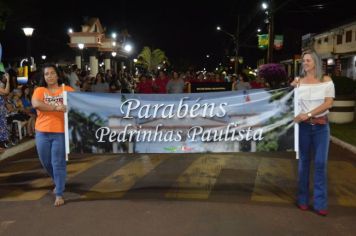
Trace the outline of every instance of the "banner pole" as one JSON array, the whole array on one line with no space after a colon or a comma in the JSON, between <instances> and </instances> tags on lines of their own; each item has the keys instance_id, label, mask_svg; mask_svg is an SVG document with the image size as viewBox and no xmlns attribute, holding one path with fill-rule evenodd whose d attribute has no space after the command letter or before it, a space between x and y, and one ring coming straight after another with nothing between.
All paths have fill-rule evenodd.
<instances>
[{"instance_id":1,"label":"banner pole","mask_svg":"<svg viewBox=\"0 0 356 236\"><path fill-rule=\"evenodd\" d=\"M296 154L296 159L299 159L299 127L298 123L295 123L294 126L294 147ZM299 114L298 103L298 92L296 87L294 90L294 117L298 115Z\"/></svg>"},{"instance_id":2,"label":"banner pole","mask_svg":"<svg viewBox=\"0 0 356 236\"><path fill-rule=\"evenodd\" d=\"M65 139L65 147L66 161L70 160L69 159L68 155L69 153L69 140L68 123L68 110L66 110L66 112L64 114L64 131ZM62 86L63 92L63 103L66 107L68 103L67 100L67 92L65 90L65 86L63 82Z\"/></svg>"}]
</instances>

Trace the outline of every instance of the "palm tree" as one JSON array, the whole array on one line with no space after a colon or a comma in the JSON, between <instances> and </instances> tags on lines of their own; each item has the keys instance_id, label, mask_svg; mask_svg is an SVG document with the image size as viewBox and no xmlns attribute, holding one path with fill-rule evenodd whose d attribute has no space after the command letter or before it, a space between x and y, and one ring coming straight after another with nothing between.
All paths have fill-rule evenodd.
<instances>
[{"instance_id":1,"label":"palm tree","mask_svg":"<svg viewBox=\"0 0 356 236\"><path fill-rule=\"evenodd\" d=\"M92 146L99 148L109 153L112 149L112 145L110 142L98 143L94 135L97 129L104 126L105 122L98 114L94 113L87 115L79 110L73 108L69 110L68 119L69 117L69 130L71 130L72 138L72 143L70 148L72 152L83 153L81 152L88 153L92 153Z\"/></svg>"},{"instance_id":2,"label":"palm tree","mask_svg":"<svg viewBox=\"0 0 356 236\"><path fill-rule=\"evenodd\" d=\"M147 47L144 47L140 54L138 55L139 63L140 63L150 72L156 70L158 66L162 64L164 61L168 64L168 60L165 54L165 52L160 49L154 49L152 52L151 48Z\"/></svg>"}]
</instances>

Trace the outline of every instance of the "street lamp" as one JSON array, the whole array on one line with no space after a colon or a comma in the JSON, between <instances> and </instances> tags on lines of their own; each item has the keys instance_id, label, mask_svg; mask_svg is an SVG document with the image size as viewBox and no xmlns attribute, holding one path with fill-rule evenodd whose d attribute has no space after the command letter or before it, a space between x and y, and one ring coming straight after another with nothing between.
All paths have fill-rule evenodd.
<instances>
[{"instance_id":1,"label":"street lamp","mask_svg":"<svg viewBox=\"0 0 356 236\"><path fill-rule=\"evenodd\" d=\"M46 59L46 55L42 55L41 57L44 62Z\"/></svg>"},{"instance_id":2,"label":"street lamp","mask_svg":"<svg viewBox=\"0 0 356 236\"><path fill-rule=\"evenodd\" d=\"M78 46L79 49L82 50L84 49L84 44L83 43L79 43Z\"/></svg>"},{"instance_id":3,"label":"street lamp","mask_svg":"<svg viewBox=\"0 0 356 236\"><path fill-rule=\"evenodd\" d=\"M216 27L217 31L223 32L225 34L229 36L232 40L234 44L235 54L235 60L234 62L235 66L234 70L237 75L238 71L238 66L239 60L238 62L239 52L239 23L240 19L238 15L238 18L236 34L232 34L224 30L219 26Z\"/></svg>"},{"instance_id":4,"label":"street lamp","mask_svg":"<svg viewBox=\"0 0 356 236\"><path fill-rule=\"evenodd\" d=\"M27 37L31 37L33 33L34 29L34 28L29 27L26 27L22 28L22 29L24 33Z\"/></svg>"},{"instance_id":5,"label":"street lamp","mask_svg":"<svg viewBox=\"0 0 356 236\"><path fill-rule=\"evenodd\" d=\"M268 8L268 4L265 2L264 1L261 5L262 9L265 10Z\"/></svg>"},{"instance_id":6,"label":"street lamp","mask_svg":"<svg viewBox=\"0 0 356 236\"><path fill-rule=\"evenodd\" d=\"M22 28L22 29L24 33L27 38L27 46L26 50L28 61L31 62L31 46L30 39L33 33L34 29L34 28L29 27L26 27Z\"/></svg>"},{"instance_id":7,"label":"street lamp","mask_svg":"<svg viewBox=\"0 0 356 236\"><path fill-rule=\"evenodd\" d=\"M129 53L132 51L132 46L130 44L126 44L124 47L124 50Z\"/></svg>"}]
</instances>

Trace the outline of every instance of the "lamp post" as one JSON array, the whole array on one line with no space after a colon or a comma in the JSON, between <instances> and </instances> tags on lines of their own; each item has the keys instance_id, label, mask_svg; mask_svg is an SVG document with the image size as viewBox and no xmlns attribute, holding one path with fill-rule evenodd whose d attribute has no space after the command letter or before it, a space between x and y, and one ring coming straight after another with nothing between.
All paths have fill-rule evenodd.
<instances>
[{"instance_id":1,"label":"lamp post","mask_svg":"<svg viewBox=\"0 0 356 236\"><path fill-rule=\"evenodd\" d=\"M80 69L83 69L83 66L84 62L83 64L84 60L83 55L84 44L82 43L78 43L78 47L81 53L80 65Z\"/></svg>"},{"instance_id":2,"label":"lamp post","mask_svg":"<svg viewBox=\"0 0 356 236\"><path fill-rule=\"evenodd\" d=\"M26 57L27 55L28 61L31 65L31 44L30 39L32 36L34 29L34 28L29 27L26 27L22 28L22 29L24 33L27 38Z\"/></svg>"},{"instance_id":3,"label":"lamp post","mask_svg":"<svg viewBox=\"0 0 356 236\"><path fill-rule=\"evenodd\" d=\"M235 56L234 63L235 67L234 70L236 74L238 74L239 60L238 61L239 55L239 36L240 22L240 18L238 14L238 18L236 32L235 34L232 34L224 30L219 26L217 26L216 30L222 32L227 35L231 38L234 44Z\"/></svg>"},{"instance_id":4,"label":"lamp post","mask_svg":"<svg viewBox=\"0 0 356 236\"><path fill-rule=\"evenodd\" d=\"M273 62L273 56L274 38L274 17L273 0L270 0L269 2L269 6L267 3L263 2L261 5L262 9L265 10L266 10L266 14L268 15L268 40L267 63L269 63Z\"/></svg>"},{"instance_id":5,"label":"lamp post","mask_svg":"<svg viewBox=\"0 0 356 236\"><path fill-rule=\"evenodd\" d=\"M131 44L127 43L124 45L124 50L129 54L132 52L133 48L133 46ZM128 63L129 65L129 72L132 73L132 68L133 68L132 64L132 60L129 59Z\"/></svg>"},{"instance_id":6,"label":"lamp post","mask_svg":"<svg viewBox=\"0 0 356 236\"><path fill-rule=\"evenodd\" d=\"M117 52L113 51L112 53L111 51L111 54L113 58L112 62L113 68L113 70L116 74L118 70L117 69L117 61L115 59L117 55Z\"/></svg>"}]
</instances>

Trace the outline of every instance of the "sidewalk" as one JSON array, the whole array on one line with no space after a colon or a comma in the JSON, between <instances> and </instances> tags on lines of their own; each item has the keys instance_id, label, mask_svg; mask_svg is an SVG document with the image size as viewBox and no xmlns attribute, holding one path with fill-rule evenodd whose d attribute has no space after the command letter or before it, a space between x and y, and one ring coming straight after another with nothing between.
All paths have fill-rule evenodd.
<instances>
[{"instance_id":1,"label":"sidewalk","mask_svg":"<svg viewBox=\"0 0 356 236\"><path fill-rule=\"evenodd\" d=\"M7 159L9 157L13 156L17 154L28 150L34 147L35 145L35 139L24 139L22 142L10 148L7 148L4 152L0 154L0 161Z\"/></svg>"},{"instance_id":2,"label":"sidewalk","mask_svg":"<svg viewBox=\"0 0 356 236\"><path fill-rule=\"evenodd\" d=\"M329 137L331 138L331 142L335 143L335 144L344 148L355 154L356 154L356 146L354 146L337 138L333 136Z\"/></svg>"}]
</instances>

